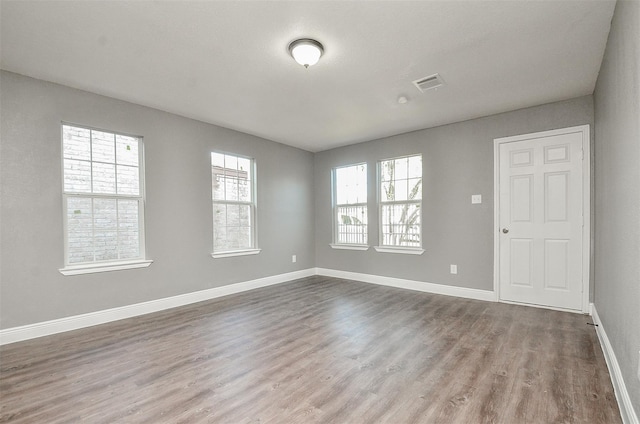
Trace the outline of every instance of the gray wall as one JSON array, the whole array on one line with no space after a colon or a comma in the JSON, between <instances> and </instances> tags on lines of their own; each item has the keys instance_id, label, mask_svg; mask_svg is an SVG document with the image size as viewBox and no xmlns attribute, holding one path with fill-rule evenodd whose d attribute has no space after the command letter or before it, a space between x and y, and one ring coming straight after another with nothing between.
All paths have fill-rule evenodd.
<instances>
[{"instance_id":1,"label":"gray wall","mask_svg":"<svg viewBox=\"0 0 640 424\"><path fill-rule=\"evenodd\" d=\"M593 123L593 100L591 95L579 98L410 133L317 153L315 157L316 231L316 267L327 268L485 290L493 290L493 139L508 136ZM420 256L384 253L378 253L372 248L366 251L333 250L329 245L332 240L332 220L330 174L333 167L367 161L369 174L369 245L376 245L378 238L376 199L376 160L417 153L423 154L423 246L425 253ZM471 194L482 194L482 204L471 204ZM458 275L449 274L449 264L458 264Z\"/></svg>"},{"instance_id":2,"label":"gray wall","mask_svg":"<svg viewBox=\"0 0 640 424\"><path fill-rule=\"evenodd\" d=\"M7 328L151 300L313 267L314 263L313 157L311 153L248 135L133 104L2 71L0 78L1 100L0 180L1 184L0 231L0 328ZM57 271L63 266L63 245L61 185L61 121L144 136L146 175L146 235L147 257L155 261L149 268L65 277ZM258 255L219 259L212 259L212 220L210 152L215 149L253 157L257 164L258 206L258 239L262 252ZM291 254L297 254L297 263L291 263Z\"/></svg>"},{"instance_id":3,"label":"gray wall","mask_svg":"<svg viewBox=\"0 0 640 424\"><path fill-rule=\"evenodd\" d=\"M636 412L640 414L640 382L636 376L640 344L640 1L618 1L613 18L612 25L594 96L596 127L596 155L595 182L596 186L595 305L619 363L628 391Z\"/></svg>"}]
</instances>

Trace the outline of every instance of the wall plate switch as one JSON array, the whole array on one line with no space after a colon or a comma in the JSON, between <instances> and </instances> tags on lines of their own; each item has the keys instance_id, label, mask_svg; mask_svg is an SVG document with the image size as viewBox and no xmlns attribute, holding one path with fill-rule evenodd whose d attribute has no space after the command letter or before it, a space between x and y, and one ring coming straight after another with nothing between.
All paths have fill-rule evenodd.
<instances>
[{"instance_id":1,"label":"wall plate switch","mask_svg":"<svg viewBox=\"0 0 640 424\"><path fill-rule=\"evenodd\" d=\"M479 194L475 195L473 195L471 196L471 200L472 204L481 204L482 202L482 196Z\"/></svg>"},{"instance_id":2,"label":"wall plate switch","mask_svg":"<svg viewBox=\"0 0 640 424\"><path fill-rule=\"evenodd\" d=\"M457 274L458 271L457 266L458 265L452 264L450 266L450 273L453 274Z\"/></svg>"},{"instance_id":3,"label":"wall plate switch","mask_svg":"<svg viewBox=\"0 0 640 424\"><path fill-rule=\"evenodd\" d=\"M292 263L296 263L297 259L296 255L292 255Z\"/></svg>"}]
</instances>

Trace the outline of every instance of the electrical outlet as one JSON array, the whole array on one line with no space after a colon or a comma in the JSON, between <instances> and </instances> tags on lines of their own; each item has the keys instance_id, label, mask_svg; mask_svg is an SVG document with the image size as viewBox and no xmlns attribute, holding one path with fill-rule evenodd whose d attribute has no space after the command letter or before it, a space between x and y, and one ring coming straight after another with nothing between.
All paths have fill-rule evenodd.
<instances>
[{"instance_id":1,"label":"electrical outlet","mask_svg":"<svg viewBox=\"0 0 640 424\"><path fill-rule=\"evenodd\" d=\"M458 265L452 264L450 266L450 273L453 274L457 274L458 271L457 266Z\"/></svg>"},{"instance_id":2,"label":"electrical outlet","mask_svg":"<svg viewBox=\"0 0 640 424\"><path fill-rule=\"evenodd\" d=\"M472 195L471 198L471 203L474 204L481 204L482 202L482 196L479 194L475 195Z\"/></svg>"},{"instance_id":3,"label":"electrical outlet","mask_svg":"<svg viewBox=\"0 0 640 424\"><path fill-rule=\"evenodd\" d=\"M296 255L292 255L292 263L296 263L297 259Z\"/></svg>"}]
</instances>

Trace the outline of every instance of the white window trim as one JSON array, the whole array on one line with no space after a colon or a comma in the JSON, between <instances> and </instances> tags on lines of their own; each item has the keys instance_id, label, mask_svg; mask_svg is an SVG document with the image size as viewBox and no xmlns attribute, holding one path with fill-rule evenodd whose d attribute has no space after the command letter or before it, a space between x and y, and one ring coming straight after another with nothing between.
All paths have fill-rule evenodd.
<instances>
[{"instance_id":1,"label":"white window trim","mask_svg":"<svg viewBox=\"0 0 640 424\"><path fill-rule=\"evenodd\" d=\"M213 238L215 231L213 227L211 232L212 238L212 248L211 257L215 259L230 257L252 255L259 254L262 249L258 247L257 208L258 210L257 199L257 166L254 158L233 153L221 151L214 151L210 152L251 160L252 176L251 202L241 201L219 201L220 204L245 205L250 206L251 210L252 247L225 251L214 251L215 241ZM213 206L217 201L211 197L212 212L213 214ZM210 166L212 166L211 159L210 160ZM210 177L213 178L213 173ZM212 227L213 225L213 218L212 220Z\"/></svg>"},{"instance_id":2,"label":"white window trim","mask_svg":"<svg viewBox=\"0 0 640 424\"><path fill-rule=\"evenodd\" d=\"M211 256L216 259L221 258L240 256L254 255L260 253L262 249L256 248L254 249L235 250L231 251L223 251L215 253L211 253Z\"/></svg>"},{"instance_id":3,"label":"white window trim","mask_svg":"<svg viewBox=\"0 0 640 424\"><path fill-rule=\"evenodd\" d=\"M331 187L332 205L333 241L330 245L331 248L345 250L354 250L365 251L369 249L369 244L347 243L338 243L338 224L337 211L339 207L349 206L354 207L359 207L366 206L367 214L369 213L368 198L368 187L367 190L367 202L351 204L337 204L337 190L336 181L337 183L336 173L337 169L355 166L365 165L367 168L366 180L368 186L368 166L367 161L353 164L334 167L331 171ZM367 220L367 241L369 241L368 233L369 229L368 218Z\"/></svg>"},{"instance_id":4,"label":"white window trim","mask_svg":"<svg viewBox=\"0 0 640 424\"><path fill-rule=\"evenodd\" d=\"M368 250L370 246L369 245L359 244L341 244L331 243L330 246L332 249L343 250L349 250L364 251Z\"/></svg>"},{"instance_id":5,"label":"white window trim","mask_svg":"<svg viewBox=\"0 0 640 424\"><path fill-rule=\"evenodd\" d=\"M382 217L382 209L384 205L403 204L415 204L419 205L420 211L420 247L398 246L384 245L380 244L373 247L377 252L384 253L392 253L403 254L420 255L424 253L423 244L423 234L422 195L419 200L397 201L385 201L381 200L382 174L381 166L382 162L418 156L422 157L421 153L414 154L390 158L379 160L377 163L377 185L376 189L378 202L378 239L379 243L384 239ZM424 186L422 183L421 191Z\"/></svg>"},{"instance_id":6,"label":"white window trim","mask_svg":"<svg viewBox=\"0 0 640 424\"><path fill-rule=\"evenodd\" d=\"M153 260L146 259L145 213L146 192L145 187L146 179L144 157L144 144L142 136L109 130L64 121L60 123L61 162L62 200L63 211L64 267L59 269L59 272L66 276L102 272L149 267ZM71 126L96 131L109 133L138 139L138 165L140 194L138 196L125 194L119 195L95 193L64 192L64 126ZM135 199L139 200L139 243L140 257L123 260L116 260L97 262L89 262L74 264L69 264L68 259L67 202L68 197L112 198ZM100 163L100 161L90 161L95 162Z\"/></svg>"},{"instance_id":7,"label":"white window trim","mask_svg":"<svg viewBox=\"0 0 640 424\"><path fill-rule=\"evenodd\" d=\"M384 253L404 254L415 255L421 255L426 251L421 248L403 247L381 246L374 246L374 248L377 252Z\"/></svg>"},{"instance_id":8,"label":"white window trim","mask_svg":"<svg viewBox=\"0 0 640 424\"><path fill-rule=\"evenodd\" d=\"M108 262L99 262L88 264L74 265L59 269L60 273L66 276L114 271L149 267L153 261L151 260L134 260L130 261Z\"/></svg>"}]
</instances>

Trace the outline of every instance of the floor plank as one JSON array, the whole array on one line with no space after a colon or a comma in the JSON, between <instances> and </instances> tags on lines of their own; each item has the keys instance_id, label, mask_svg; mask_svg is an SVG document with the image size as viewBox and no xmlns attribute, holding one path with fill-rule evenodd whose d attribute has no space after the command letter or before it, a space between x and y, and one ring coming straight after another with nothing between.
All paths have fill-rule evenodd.
<instances>
[{"instance_id":1,"label":"floor plank","mask_svg":"<svg viewBox=\"0 0 640 424\"><path fill-rule=\"evenodd\" d=\"M25 423L408 423L621 423L610 379L594 329L588 316L422 293L318 276L117 322L0 347L0 422Z\"/></svg>"}]
</instances>

